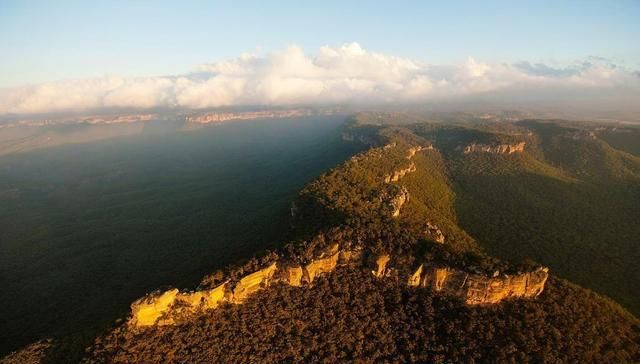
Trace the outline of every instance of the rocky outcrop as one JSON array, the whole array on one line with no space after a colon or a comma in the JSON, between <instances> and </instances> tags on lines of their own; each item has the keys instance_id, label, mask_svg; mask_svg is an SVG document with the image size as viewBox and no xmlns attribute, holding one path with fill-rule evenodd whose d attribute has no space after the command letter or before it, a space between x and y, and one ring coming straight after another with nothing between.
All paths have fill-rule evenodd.
<instances>
[{"instance_id":1,"label":"rocky outcrop","mask_svg":"<svg viewBox=\"0 0 640 364\"><path fill-rule=\"evenodd\" d=\"M409 173L415 172L416 171L416 167L414 163L412 162L409 167L396 171L394 171L391 175L387 175L384 179L385 183L396 182Z\"/></svg>"},{"instance_id":2,"label":"rocky outcrop","mask_svg":"<svg viewBox=\"0 0 640 364\"><path fill-rule=\"evenodd\" d=\"M525 142L518 142L520 143L508 144L480 144L474 143L467 145L463 147L461 146L456 149L462 150L464 154L474 153L479 152L491 153L496 154L510 154L514 153L523 152L526 144Z\"/></svg>"},{"instance_id":3,"label":"rocky outcrop","mask_svg":"<svg viewBox=\"0 0 640 364\"><path fill-rule=\"evenodd\" d=\"M242 303L251 295L268 286L275 273L278 265L274 262L268 267L248 275L241 279L236 285L233 291L233 295L230 301L233 303Z\"/></svg>"},{"instance_id":4,"label":"rocky outcrop","mask_svg":"<svg viewBox=\"0 0 640 364\"><path fill-rule=\"evenodd\" d=\"M428 221L427 221L426 225L425 234L432 240L438 243L443 244L445 241L445 236L442 232L438 227L438 226Z\"/></svg>"},{"instance_id":5,"label":"rocky outcrop","mask_svg":"<svg viewBox=\"0 0 640 364\"><path fill-rule=\"evenodd\" d=\"M361 260L363 256L364 252L361 248L357 248L353 249L349 249L341 250L339 251L339 255L338 264L341 265L345 265L355 261L361 261Z\"/></svg>"},{"instance_id":6,"label":"rocky outcrop","mask_svg":"<svg viewBox=\"0 0 640 364\"><path fill-rule=\"evenodd\" d=\"M410 159L414 157L416 153L417 153L423 150L432 150L434 149L432 145L427 145L429 146L418 146L410 147L408 150L407 159Z\"/></svg>"},{"instance_id":7,"label":"rocky outcrop","mask_svg":"<svg viewBox=\"0 0 640 364\"><path fill-rule=\"evenodd\" d=\"M360 258L363 252L359 249L351 250L340 250L337 243L328 250L304 266L285 266L279 267L277 262L273 262L267 267L240 278L233 286L226 282L212 289L180 293L177 288L162 292L154 292L134 302L131 306L131 316L128 322L129 326L135 328L157 325L161 326L175 324L176 320L202 311L216 308L222 303L241 304L252 295L274 283L278 282L294 286L310 285L318 276L334 271L339 262L346 263Z\"/></svg>"},{"instance_id":8,"label":"rocky outcrop","mask_svg":"<svg viewBox=\"0 0 640 364\"><path fill-rule=\"evenodd\" d=\"M335 269L337 265L339 256L339 252L335 252L335 253L328 257L315 260L308 264L304 268L304 277L307 283L312 283L315 278L316 277L321 274L330 272Z\"/></svg>"},{"instance_id":9,"label":"rocky outcrop","mask_svg":"<svg viewBox=\"0 0 640 364\"><path fill-rule=\"evenodd\" d=\"M409 167L395 171L392 174L386 175L384 179L385 183L396 182L409 173L416 172L416 165L412 161ZM419 152L423 150L433 150L433 146L430 145L425 147L421 146L417 146L411 147L407 149L407 154L406 158L410 160ZM395 142L391 145L395 147ZM388 145L382 149L387 149Z\"/></svg>"},{"instance_id":10,"label":"rocky outcrop","mask_svg":"<svg viewBox=\"0 0 640 364\"><path fill-rule=\"evenodd\" d=\"M531 272L514 275L497 275L493 277L470 273L450 268L435 268L427 269L421 264L417 269L408 279L408 285L416 287L426 287L441 293L462 298L468 305L485 304L495 304L509 298L525 298L536 297L543 291L548 275L548 268L540 268Z\"/></svg>"},{"instance_id":11,"label":"rocky outcrop","mask_svg":"<svg viewBox=\"0 0 640 364\"><path fill-rule=\"evenodd\" d=\"M179 292L177 288L160 293L154 293L134 302L131 306L132 318L129 323L134 326L147 326L155 324L162 325L174 323L173 319L160 320L162 316L166 313L174 302Z\"/></svg>"},{"instance_id":12,"label":"rocky outcrop","mask_svg":"<svg viewBox=\"0 0 640 364\"><path fill-rule=\"evenodd\" d=\"M232 285L228 281L211 289L182 293L175 289L154 293L134 302L131 306L131 316L128 322L130 328L141 328L153 325L172 325L182 318L188 318L204 311L217 308L221 303L242 304L251 296L275 283L280 283L298 287L311 285L318 276L332 272L341 264L356 264L362 267L364 251L360 248L350 249L340 249L335 245L304 266L292 265L279 265L275 261L265 268L245 276ZM407 286L428 288L440 293L461 298L468 304L495 304L505 299L535 297L543 291L548 275L548 268L541 268L531 272L514 275L496 275L492 277L445 267L428 268L423 264L406 278ZM373 266L372 274L379 278L394 276L390 267L393 258L386 253L375 257L369 257L367 267Z\"/></svg>"},{"instance_id":13,"label":"rocky outcrop","mask_svg":"<svg viewBox=\"0 0 640 364\"><path fill-rule=\"evenodd\" d=\"M411 287L415 287L420 286L422 282L423 267L422 263L415 272L409 276L407 284Z\"/></svg>"},{"instance_id":14,"label":"rocky outcrop","mask_svg":"<svg viewBox=\"0 0 640 364\"><path fill-rule=\"evenodd\" d=\"M395 218L400 216L400 211L404 204L408 201L409 197L409 193L407 189L402 185L398 190L396 194L391 197L388 202L391 209L391 216Z\"/></svg>"},{"instance_id":15,"label":"rocky outcrop","mask_svg":"<svg viewBox=\"0 0 640 364\"><path fill-rule=\"evenodd\" d=\"M156 292L134 302L131 306L132 317L130 324L137 327L148 326L156 324L161 326L174 324L174 318L179 313L183 315L193 313L200 310L213 309L225 300L227 283L225 283L213 289L181 293L176 289L163 292ZM169 311L173 311L174 315L168 316L166 315Z\"/></svg>"},{"instance_id":16,"label":"rocky outcrop","mask_svg":"<svg viewBox=\"0 0 640 364\"><path fill-rule=\"evenodd\" d=\"M375 263L376 269L372 272L376 277L380 278L384 277L387 273L388 272L387 268L387 264L390 260L390 256L385 254L380 256L376 259Z\"/></svg>"},{"instance_id":17,"label":"rocky outcrop","mask_svg":"<svg viewBox=\"0 0 640 364\"><path fill-rule=\"evenodd\" d=\"M302 279L304 275L304 271L302 267L298 266L292 266L294 267L289 267L285 269L284 274L283 281L289 285L298 287L302 285Z\"/></svg>"}]
</instances>

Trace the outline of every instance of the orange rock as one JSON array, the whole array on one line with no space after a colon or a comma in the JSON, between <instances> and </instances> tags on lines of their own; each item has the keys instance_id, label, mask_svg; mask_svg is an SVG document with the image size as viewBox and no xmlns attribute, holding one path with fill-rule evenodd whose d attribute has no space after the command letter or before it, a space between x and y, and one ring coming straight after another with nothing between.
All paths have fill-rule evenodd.
<instances>
[{"instance_id":1,"label":"orange rock","mask_svg":"<svg viewBox=\"0 0 640 364\"><path fill-rule=\"evenodd\" d=\"M285 283L286 283L292 286L297 286L295 287L301 286L301 283L303 275L303 271L302 267L298 266L294 266L296 267L288 267L285 272L285 279L284 277Z\"/></svg>"},{"instance_id":2,"label":"orange rock","mask_svg":"<svg viewBox=\"0 0 640 364\"><path fill-rule=\"evenodd\" d=\"M448 268L434 268L425 274L422 286L429 287L434 291L463 298L467 304L493 304L498 303L505 299L535 297L541 293L548 277L548 268L541 268L534 271L513 276L509 275L490 277L477 274L471 274L461 271ZM415 272L408 281L413 282Z\"/></svg>"},{"instance_id":3,"label":"orange rock","mask_svg":"<svg viewBox=\"0 0 640 364\"><path fill-rule=\"evenodd\" d=\"M304 272L305 278L308 283L312 283L315 278L320 274L326 273L334 270L337 264L339 256L339 252L335 252L334 254L326 258L318 259L313 261L306 266L305 265Z\"/></svg>"},{"instance_id":4,"label":"orange rock","mask_svg":"<svg viewBox=\"0 0 640 364\"><path fill-rule=\"evenodd\" d=\"M268 267L248 275L241 279L236 285L233 291L233 295L231 301L233 303L242 303L252 294L266 287L276 271L277 267L275 262Z\"/></svg>"},{"instance_id":5,"label":"orange rock","mask_svg":"<svg viewBox=\"0 0 640 364\"><path fill-rule=\"evenodd\" d=\"M421 264L415 272L409 277L407 285L411 286L419 286L421 282L423 269L423 265Z\"/></svg>"},{"instance_id":6,"label":"orange rock","mask_svg":"<svg viewBox=\"0 0 640 364\"><path fill-rule=\"evenodd\" d=\"M153 325L157 323L162 324L172 324L174 320L162 320L160 323L159 320L169 309L174 302L178 294L178 289L173 289L165 292L149 295L132 303L131 307L132 313L132 317L129 322L129 324L137 327Z\"/></svg>"},{"instance_id":7,"label":"orange rock","mask_svg":"<svg viewBox=\"0 0 640 364\"><path fill-rule=\"evenodd\" d=\"M204 309L212 309L216 308L225 298L227 282L217 287L210 290L204 291Z\"/></svg>"},{"instance_id":8,"label":"orange rock","mask_svg":"<svg viewBox=\"0 0 640 364\"><path fill-rule=\"evenodd\" d=\"M387 271L386 266L387 264L390 260L390 256L385 254L380 256L379 256L376 261L376 270L373 272L375 276L379 278L384 277Z\"/></svg>"}]
</instances>

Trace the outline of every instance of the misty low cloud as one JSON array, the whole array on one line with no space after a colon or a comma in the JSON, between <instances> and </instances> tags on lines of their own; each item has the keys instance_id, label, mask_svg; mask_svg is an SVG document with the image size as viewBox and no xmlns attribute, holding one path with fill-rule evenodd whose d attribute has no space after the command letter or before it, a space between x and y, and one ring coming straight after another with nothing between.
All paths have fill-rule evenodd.
<instances>
[{"instance_id":1,"label":"misty low cloud","mask_svg":"<svg viewBox=\"0 0 640 364\"><path fill-rule=\"evenodd\" d=\"M601 100L622 96L629 102L640 101L640 79L637 71L625 69L605 59L593 57L573 64L560 67L539 63L520 62L512 64L498 63L486 63L470 58L456 65L433 65L410 59L367 51L355 42L338 47L322 47L313 55L306 54L297 45L262 56L244 54L235 59L225 60L203 65L192 73L172 76L136 78L109 77L94 79L60 81L0 90L0 114L14 113L19 114L118 108L188 108L193 109L226 106L355 103L359 104L386 103L416 103L429 101L482 98L496 96L508 103L510 98L543 100L552 98L556 102L563 98L574 99L582 95L597 96Z\"/></svg>"}]
</instances>

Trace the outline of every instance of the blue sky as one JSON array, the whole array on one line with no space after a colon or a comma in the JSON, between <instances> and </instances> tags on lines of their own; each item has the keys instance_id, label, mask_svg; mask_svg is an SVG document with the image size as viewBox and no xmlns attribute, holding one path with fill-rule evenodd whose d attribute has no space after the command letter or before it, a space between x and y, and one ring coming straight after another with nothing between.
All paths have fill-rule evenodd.
<instances>
[{"instance_id":1,"label":"blue sky","mask_svg":"<svg viewBox=\"0 0 640 364\"><path fill-rule=\"evenodd\" d=\"M357 42L368 50L438 64L462 62L469 56L485 62L551 61L568 62L592 56L605 57L632 69L640 69L640 1L389 1L385 2L335 1L228 1L24 1L0 0L0 88L63 79L109 76L146 76L186 73L199 64L235 57L244 52L266 53L295 43L311 54L324 45L339 46L347 42Z\"/></svg>"}]
</instances>

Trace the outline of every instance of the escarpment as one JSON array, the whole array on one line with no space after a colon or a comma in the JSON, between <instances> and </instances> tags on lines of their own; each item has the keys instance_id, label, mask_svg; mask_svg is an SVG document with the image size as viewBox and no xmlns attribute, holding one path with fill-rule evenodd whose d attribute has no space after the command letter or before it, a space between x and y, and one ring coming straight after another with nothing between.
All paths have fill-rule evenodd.
<instances>
[{"instance_id":1,"label":"escarpment","mask_svg":"<svg viewBox=\"0 0 640 364\"><path fill-rule=\"evenodd\" d=\"M393 257L388 254L374 255L355 250L340 249L336 246L304 266L289 266L283 263L274 262L264 268L243 277L232 286L227 282L209 290L181 293L176 289L151 294L131 304L131 316L127 324L132 328L140 328L155 325L163 326L176 324L179 320L195 316L207 310L217 308L221 303L242 304L254 294L274 284L285 284L297 287L311 286L315 279L322 275L332 273L340 264L354 264L364 269L369 269L374 276L381 279L390 279L391 270L406 271L403 267L391 266ZM492 277L476 273L470 273L457 269L445 267L427 267L426 263L421 265L406 277L394 277L411 287L426 288L445 295L461 298L468 305L489 304L496 304L506 299L515 298L530 298L538 296L543 290L548 276L548 268L539 268L529 272L512 275L497 275ZM366 254L369 258L363 259Z\"/></svg>"},{"instance_id":2,"label":"escarpment","mask_svg":"<svg viewBox=\"0 0 640 364\"><path fill-rule=\"evenodd\" d=\"M384 179L384 183L398 182L402 178L408 174L416 171L417 169L415 163L411 162L409 166L395 171L390 174L387 174ZM425 150L433 150L433 146L430 145L425 147L421 146L415 146L407 148L407 154L406 159L410 160L419 152ZM390 147L395 146L395 144L391 144L384 147L387 149Z\"/></svg>"},{"instance_id":3,"label":"escarpment","mask_svg":"<svg viewBox=\"0 0 640 364\"><path fill-rule=\"evenodd\" d=\"M179 292L177 288L162 292L154 292L134 302L131 306L131 317L128 322L130 327L142 327L154 325L171 325L181 318L192 316L207 310L217 308L221 303L241 304L255 293L273 284L280 283L296 286L310 285L318 276L331 272L337 267L339 262L345 264L362 256L359 250L339 250L337 244L327 251L303 266L288 264L280 261L276 261L263 268L242 277L233 284L227 281L211 289L188 292Z\"/></svg>"},{"instance_id":4,"label":"escarpment","mask_svg":"<svg viewBox=\"0 0 640 364\"><path fill-rule=\"evenodd\" d=\"M265 268L244 277L238 282L233 290L232 294L229 298L229 301L233 303L241 303L254 293L268 286L276 271L277 267L276 263L273 263Z\"/></svg>"},{"instance_id":5,"label":"escarpment","mask_svg":"<svg viewBox=\"0 0 640 364\"><path fill-rule=\"evenodd\" d=\"M461 298L469 305L482 304L496 304L503 300L511 298L523 298L536 297L544 290L544 286L548 276L548 268L539 268L533 271L519 274L490 277L449 268L431 268L427 269L421 264L407 280L409 286L418 287L427 287L437 292Z\"/></svg>"},{"instance_id":6,"label":"escarpment","mask_svg":"<svg viewBox=\"0 0 640 364\"><path fill-rule=\"evenodd\" d=\"M390 175L385 176L385 180L384 178L385 183L396 182L400 180L400 178L404 177L406 174L411 173L416 171L416 167L414 163L411 163L409 167L395 171Z\"/></svg>"},{"instance_id":7,"label":"escarpment","mask_svg":"<svg viewBox=\"0 0 640 364\"><path fill-rule=\"evenodd\" d=\"M291 253L275 253L267 259L262 259L261 268L241 269L237 273L229 272L225 281L221 278L207 288L190 292L181 292L176 289L151 294L133 303L128 327L136 329L156 325L160 326L176 324L226 304L243 304L258 292L276 284L282 284L310 290L318 278L326 274L330 274L343 265L364 269L380 279L393 279L406 286L431 290L438 293L459 298L469 305L486 304L495 304L510 298L535 298L544 288L548 273L546 268L512 275L489 275L446 266L443 262L425 261L417 268L412 270L407 265L407 256L401 257L395 253L379 254L379 248L373 249L367 243L327 238L322 249L303 258ZM383 219L401 220L401 211L410 199L409 189L402 183L402 178L419 169L413 158L422 150L433 150L432 147L414 146L392 142L355 156L341 168L324 178L342 178L367 172L376 176L368 190L358 190L364 186L352 183L353 192L340 189L339 193L361 196L356 202L366 207L361 211L349 212L354 214L379 212ZM419 234L431 244L439 245L445 242L445 235L433 221L423 222ZM305 201L297 201L292 204L292 214L295 218L300 214L305 216ZM327 195L326 203L339 205L343 201L341 195ZM312 195L316 200L324 195L316 191ZM394 171L385 174L385 169ZM510 150L501 147L496 150Z\"/></svg>"},{"instance_id":8,"label":"escarpment","mask_svg":"<svg viewBox=\"0 0 640 364\"><path fill-rule=\"evenodd\" d=\"M464 146L460 146L456 149L462 150L464 154L475 153L480 152L498 154L511 154L516 153L523 152L526 144L526 142L521 142L510 144L503 143L499 144L482 144L474 143Z\"/></svg>"}]
</instances>

